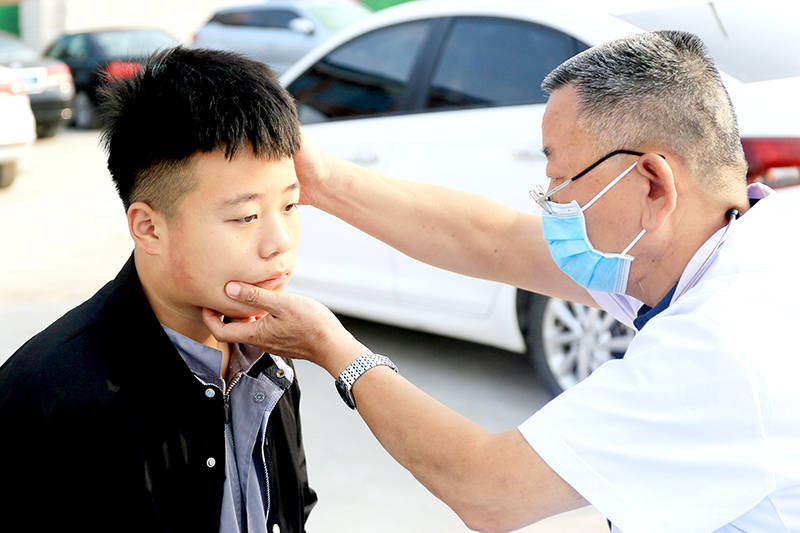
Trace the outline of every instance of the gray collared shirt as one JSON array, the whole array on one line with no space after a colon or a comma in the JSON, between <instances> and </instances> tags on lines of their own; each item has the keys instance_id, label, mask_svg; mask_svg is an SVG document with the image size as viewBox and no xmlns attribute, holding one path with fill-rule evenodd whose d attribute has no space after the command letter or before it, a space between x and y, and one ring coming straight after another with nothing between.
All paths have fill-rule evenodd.
<instances>
[{"instance_id":1,"label":"gray collared shirt","mask_svg":"<svg viewBox=\"0 0 800 533\"><path fill-rule=\"evenodd\" d=\"M271 356L277 368L277 372L263 372L255 378L245 374L265 353L249 345L232 345L227 384L221 377L222 353L161 325L189 368L199 381L208 386L206 395L224 394L226 405L225 439L226 443L225 469L226 477L224 486L220 526L220 533L267 533L267 517L269 513L270 497L267 476L270 466L263 452L262 444L266 439L267 423L271 412L285 391L291 384L294 377L292 368L279 357Z\"/></svg>"}]
</instances>

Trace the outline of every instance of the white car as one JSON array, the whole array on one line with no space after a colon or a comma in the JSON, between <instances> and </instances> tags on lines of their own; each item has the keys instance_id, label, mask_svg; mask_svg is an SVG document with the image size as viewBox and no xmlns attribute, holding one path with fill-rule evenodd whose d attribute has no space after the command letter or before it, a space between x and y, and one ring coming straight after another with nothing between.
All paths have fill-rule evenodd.
<instances>
[{"instance_id":1,"label":"white car","mask_svg":"<svg viewBox=\"0 0 800 533\"><path fill-rule=\"evenodd\" d=\"M280 79L296 100L306 131L329 153L395 176L478 192L526 212L535 209L527 191L546 180L540 128L546 97L539 85L546 74L564 60L592 45L650 28L646 15L637 20L641 27L604 12L559 3L435 1L407 3L375 14L364 23L337 35L295 64ZM316 298L343 314L469 340L530 355L544 384L555 394L582 379L606 360L623 355L634 333L601 311L530 293L503 284L461 276L419 263L319 210L303 208L303 234L290 289ZM768 57L758 57L759 83L726 75L727 85L738 107L742 134L750 145L748 155L752 167L785 166L794 177L800 164L800 113L795 91L788 91L788 83L767 81L778 72L764 68ZM796 35L798 21L765 14L761 3L747 16L751 31L765 15L771 26L752 41L773 39L782 45L765 51L783 75L800 75ZM708 20L716 31L724 21L737 36L724 44L754 46L738 23L740 15L719 2L703 3L707 12L694 12L692 21ZM767 94L771 89L787 91L782 100ZM731 59L744 57L732 52Z\"/></svg>"},{"instance_id":2,"label":"white car","mask_svg":"<svg viewBox=\"0 0 800 533\"><path fill-rule=\"evenodd\" d=\"M17 163L34 141L36 137L36 122L30 106L30 101L24 90L24 83L12 69L0 66L0 122L0 188L9 187L17 175Z\"/></svg>"},{"instance_id":3,"label":"white car","mask_svg":"<svg viewBox=\"0 0 800 533\"><path fill-rule=\"evenodd\" d=\"M323 0L287 1L274 0L267 2L230 7L217 11L208 22L198 30L192 44L197 47L235 51L267 64L279 75L309 51L342 28L365 17L371 13L368 9L352 1Z\"/></svg>"}]
</instances>

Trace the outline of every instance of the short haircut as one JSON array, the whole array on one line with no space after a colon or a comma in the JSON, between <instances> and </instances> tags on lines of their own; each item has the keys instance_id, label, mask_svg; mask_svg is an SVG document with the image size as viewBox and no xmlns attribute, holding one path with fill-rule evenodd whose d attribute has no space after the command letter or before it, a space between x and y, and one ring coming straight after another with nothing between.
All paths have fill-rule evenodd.
<instances>
[{"instance_id":1,"label":"short haircut","mask_svg":"<svg viewBox=\"0 0 800 533\"><path fill-rule=\"evenodd\" d=\"M620 148L636 150L648 145L659 145L680 157L691 174L710 192L722 192L733 187L744 187L747 166L731 101L711 56L700 38L691 33L675 31L659 31L637 34L591 48L569 59L552 71L541 84L548 94L565 85L573 85L577 90L579 123L594 137L598 154Z\"/></svg>"},{"instance_id":2,"label":"short haircut","mask_svg":"<svg viewBox=\"0 0 800 533\"><path fill-rule=\"evenodd\" d=\"M300 147L300 127L292 98L280 85L272 71L264 64L230 52L178 47L155 53L144 62L138 74L130 80L108 82L101 90L101 114L104 126L102 141L108 155L108 167L126 211L136 201L146 202L169 218L175 214L182 195L190 191L195 184L191 178L191 165L194 154L222 149L229 160L241 150L250 148L257 157L275 160L291 157Z\"/></svg>"}]
</instances>

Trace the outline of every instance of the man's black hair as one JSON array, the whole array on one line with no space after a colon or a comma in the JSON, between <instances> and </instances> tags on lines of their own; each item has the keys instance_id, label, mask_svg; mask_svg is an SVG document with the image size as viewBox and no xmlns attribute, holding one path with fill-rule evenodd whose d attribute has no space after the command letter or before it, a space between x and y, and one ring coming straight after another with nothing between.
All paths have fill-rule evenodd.
<instances>
[{"instance_id":1,"label":"man's black hair","mask_svg":"<svg viewBox=\"0 0 800 533\"><path fill-rule=\"evenodd\" d=\"M130 80L109 82L101 89L103 126L102 142L108 154L108 167L126 210L134 201L144 201L170 214L182 194L192 187L185 177L187 165L195 153L222 149L229 160L241 150L250 147L257 157L276 160L292 156L300 146L300 133L296 110L291 96L282 88L273 72L264 64L230 52L178 47L155 53L144 62L139 73Z\"/></svg>"}]
</instances>

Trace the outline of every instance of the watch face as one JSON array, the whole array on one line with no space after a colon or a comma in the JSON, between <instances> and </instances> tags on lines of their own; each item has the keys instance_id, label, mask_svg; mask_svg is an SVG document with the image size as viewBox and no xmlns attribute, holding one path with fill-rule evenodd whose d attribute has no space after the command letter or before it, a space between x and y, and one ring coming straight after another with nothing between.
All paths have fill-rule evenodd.
<instances>
[{"instance_id":1,"label":"watch face","mask_svg":"<svg viewBox=\"0 0 800 533\"><path fill-rule=\"evenodd\" d=\"M341 379L336 379L335 384L336 388L344 402L352 409L355 409L355 403L349 390L347 386Z\"/></svg>"}]
</instances>

